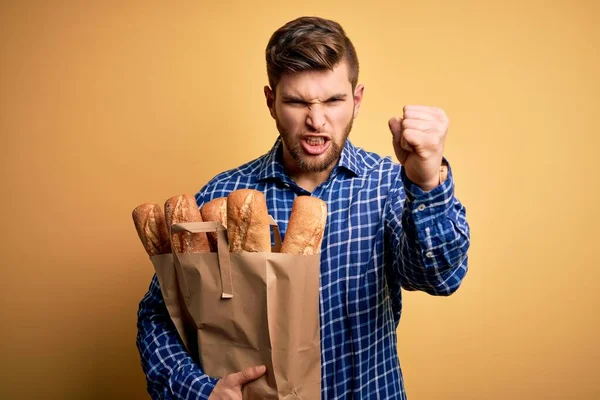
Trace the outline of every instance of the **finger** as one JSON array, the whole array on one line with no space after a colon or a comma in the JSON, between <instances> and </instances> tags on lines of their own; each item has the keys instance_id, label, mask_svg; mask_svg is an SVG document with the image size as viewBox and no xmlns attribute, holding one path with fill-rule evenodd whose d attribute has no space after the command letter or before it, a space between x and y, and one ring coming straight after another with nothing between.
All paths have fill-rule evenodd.
<instances>
[{"instance_id":1,"label":"finger","mask_svg":"<svg viewBox=\"0 0 600 400\"><path fill-rule=\"evenodd\" d=\"M241 386L262 376L266 372L266 368L264 365L247 368L237 373L231 374L226 377L227 383L233 386Z\"/></svg>"},{"instance_id":2,"label":"finger","mask_svg":"<svg viewBox=\"0 0 600 400\"><path fill-rule=\"evenodd\" d=\"M423 132L427 132L434 131L441 124L437 121L428 121L416 119L406 119L406 118L402 120L402 130L408 129L412 129L419 130Z\"/></svg>"},{"instance_id":3,"label":"finger","mask_svg":"<svg viewBox=\"0 0 600 400\"><path fill-rule=\"evenodd\" d=\"M393 117L388 121L388 125L391 132L394 136L400 134L402 129L401 122L402 124L402 118L398 117Z\"/></svg>"},{"instance_id":4,"label":"finger","mask_svg":"<svg viewBox=\"0 0 600 400\"><path fill-rule=\"evenodd\" d=\"M404 129L402 133L403 138L405 139L409 146L413 148L422 147L426 146L429 141L429 135L424 134L422 131L413 129Z\"/></svg>"},{"instance_id":5,"label":"finger","mask_svg":"<svg viewBox=\"0 0 600 400\"><path fill-rule=\"evenodd\" d=\"M436 114L431 114L433 113L417 110L408 110L406 111L405 111L403 116L405 120L406 119L422 120L429 121L440 121L440 117Z\"/></svg>"},{"instance_id":6,"label":"finger","mask_svg":"<svg viewBox=\"0 0 600 400\"><path fill-rule=\"evenodd\" d=\"M404 118L409 118L405 115L408 113L417 112L431 115L441 120L447 120L447 117L445 113L442 109L435 107L426 106L420 105L407 105L403 107Z\"/></svg>"},{"instance_id":7,"label":"finger","mask_svg":"<svg viewBox=\"0 0 600 400\"><path fill-rule=\"evenodd\" d=\"M395 118L390 119L388 123L394 137L394 141L399 141L401 149L409 152L414 150L404 139L402 133L403 129L402 124L403 126L403 119L395 117Z\"/></svg>"},{"instance_id":8,"label":"finger","mask_svg":"<svg viewBox=\"0 0 600 400\"><path fill-rule=\"evenodd\" d=\"M392 140L396 156L401 164L406 160L410 147L402 137L402 125L401 127L402 118L394 117L389 120L388 123L390 131L392 132L393 138Z\"/></svg>"},{"instance_id":9,"label":"finger","mask_svg":"<svg viewBox=\"0 0 600 400\"><path fill-rule=\"evenodd\" d=\"M414 149L407 141L404 136L403 134L400 139L400 145L402 149L403 150L407 152L413 152L414 150Z\"/></svg>"}]
</instances>

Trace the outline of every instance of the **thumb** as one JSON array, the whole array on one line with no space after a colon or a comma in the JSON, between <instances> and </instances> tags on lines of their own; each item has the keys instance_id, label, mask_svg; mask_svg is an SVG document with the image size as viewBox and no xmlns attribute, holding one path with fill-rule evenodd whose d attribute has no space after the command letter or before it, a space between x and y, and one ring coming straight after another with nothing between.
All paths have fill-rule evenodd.
<instances>
[{"instance_id":1,"label":"thumb","mask_svg":"<svg viewBox=\"0 0 600 400\"><path fill-rule=\"evenodd\" d=\"M266 367L263 365L257 366L247 368L239 372L229 375L227 379L231 385L236 386L241 386L262 376L266 371Z\"/></svg>"},{"instance_id":2,"label":"thumb","mask_svg":"<svg viewBox=\"0 0 600 400\"><path fill-rule=\"evenodd\" d=\"M400 134L402 130L401 121L402 123L403 118L399 117L391 117L388 122L389 128L393 135L395 136Z\"/></svg>"},{"instance_id":3,"label":"thumb","mask_svg":"<svg viewBox=\"0 0 600 400\"><path fill-rule=\"evenodd\" d=\"M404 162L408 156L408 154L412 149L408 144L404 138L402 130L402 122L403 118L397 117L392 117L388 122L389 128L393 136L393 145L395 152L397 158L400 163L404 163Z\"/></svg>"}]
</instances>

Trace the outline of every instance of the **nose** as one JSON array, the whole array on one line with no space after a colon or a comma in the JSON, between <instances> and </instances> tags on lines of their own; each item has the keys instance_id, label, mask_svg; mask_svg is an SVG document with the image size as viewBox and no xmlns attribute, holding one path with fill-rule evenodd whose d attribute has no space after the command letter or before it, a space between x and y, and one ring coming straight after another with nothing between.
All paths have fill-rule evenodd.
<instances>
[{"instance_id":1,"label":"nose","mask_svg":"<svg viewBox=\"0 0 600 400\"><path fill-rule=\"evenodd\" d=\"M326 122L326 117L325 113L321 104L313 104L308 107L308 112L307 116L306 121L307 126L314 132L318 132L324 129Z\"/></svg>"}]
</instances>

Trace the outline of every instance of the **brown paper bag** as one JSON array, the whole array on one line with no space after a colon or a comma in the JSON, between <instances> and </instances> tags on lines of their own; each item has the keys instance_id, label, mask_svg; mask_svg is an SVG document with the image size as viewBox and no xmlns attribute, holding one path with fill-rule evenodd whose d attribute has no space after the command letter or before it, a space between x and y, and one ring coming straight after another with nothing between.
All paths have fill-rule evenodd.
<instances>
[{"instance_id":1,"label":"brown paper bag","mask_svg":"<svg viewBox=\"0 0 600 400\"><path fill-rule=\"evenodd\" d=\"M272 253L230 253L225 229L219 222L211 222L174 224L171 228L172 233L183 231L196 232L218 232L218 253L192 254L175 253L173 258L177 284L187 311L195 323L199 362L203 369L209 376L220 377L242 370L247 367L264 364L268 368L265 376L243 386L243 399L320 399L321 388L319 305L320 254L307 256L277 253L282 243L275 221L272 221L276 243ZM173 290L173 280L164 283L170 287L168 294Z\"/></svg>"},{"instance_id":2,"label":"brown paper bag","mask_svg":"<svg viewBox=\"0 0 600 400\"><path fill-rule=\"evenodd\" d=\"M150 256L159 282L164 302L170 317L185 347L195 361L198 362L198 360L195 325L185 306L185 302L178 286L178 279L174 265L172 253Z\"/></svg>"}]
</instances>

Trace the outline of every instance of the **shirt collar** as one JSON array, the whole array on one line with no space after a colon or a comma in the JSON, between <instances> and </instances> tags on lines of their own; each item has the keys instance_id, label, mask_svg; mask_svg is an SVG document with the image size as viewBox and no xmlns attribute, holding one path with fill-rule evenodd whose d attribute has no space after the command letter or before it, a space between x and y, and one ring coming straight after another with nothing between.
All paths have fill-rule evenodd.
<instances>
[{"instance_id":1,"label":"shirt collar","mask_svg":"<svg viewBox=\"0 0 600 400\"><path fill-rule=\"evenodd\" d=\"M283 146L281 137L278 137L271 149L264 157L259 171L258 178L259 180L263 180L271 178L278 178L283 180L286 176L283 164ZM346 140L340 159L334 170L337 169L344 169L357 176L361 175L361 165L357 152L357 148L348 140Z\"/></svg>"},{"instance_id":2,"label":"shirt collar","mask_svg":"<svg viewBox=\"0 0 600 400\"><path fill-rule=\"evenodd\" d=\"M339 168L343 168L347 170L357 176L362 175L362 171L364 171L364 166L360 160L357 149L350 141L351 140L347 139L344 146L338 165Z\"/></svg>"}]
</instances>

